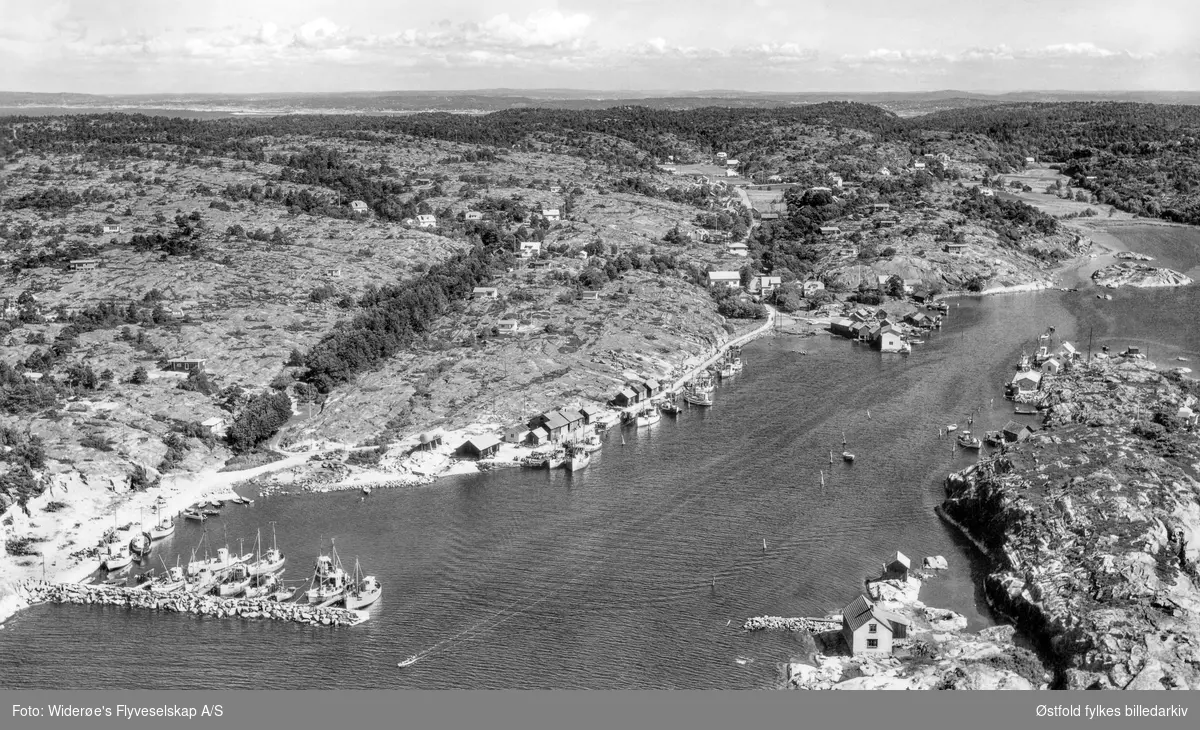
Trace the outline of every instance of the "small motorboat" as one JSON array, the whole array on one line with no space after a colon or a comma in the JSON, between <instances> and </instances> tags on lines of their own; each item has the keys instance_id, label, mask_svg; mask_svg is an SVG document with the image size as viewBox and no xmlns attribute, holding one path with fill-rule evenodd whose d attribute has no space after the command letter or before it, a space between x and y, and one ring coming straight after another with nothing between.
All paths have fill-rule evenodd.
<instances>
[{"instance_id":1,"label":"small motorboat","mask_svg":"<svg viewBox=\"0 0 1200 730\"><path fill-rule=\"evenodd\" d=\"M362 493L365 495L370 495L371 493L371 487L369 486L366 486L362 487Z\"/></svg>"},{"instance_id":2,"label":"small motorboat","mask_svg":"<svg viewBox=\"0 0 1200 730\"><path fill-rule=\"evenodd\" d=\"M407 667L415 663L420 657L416 655L414 655L398 663L397 666L401 668Z\"/></svg>"},{"instance_id":3,"label":"small motorboat","mask_svg":"<svg viewBox=\"0 0 1200 730\"><path fill-rule=\"evenodd\" d=\"M957 437L958 445L964 448L976 450L980 449L982 446L982 442L979 438L975 437L968 431L965 431Z\"/></svg>"},{"instance_id":4,"label":"small motorboat","mask_svg":"<svg viewBox=\"0 0 1200 730\"><path fill-rule=\"evenodd\" d=\"M199 521L203 521L208 518L203 513L193 510L185 510L183 513L183 517L188 520Z\"/></svg>"},{"instance_id":5,"label":"small motorboat","mask_svg":"<svg viewBox=\"0 0 1200 730\"><path fill-rule=\"evenodd\" d=\"M202 516L208 517L219 516L219 511L214 509L205 509L201 511Z\"/></svg>"},{"instance_id":6,"label":"small motorboat","mask_svg":"<svg viewBox=\"0 0 1200 730\"><path fill-rule=\"evenodd\" d=\"M674 400L663 402L659 407L664 414L671 415L677 415L680 413L681 409Z\"/></svg>"},{"instance_id":7,"label":"small motorboat","mask_svg":"<svg viewBox=\"0 0 1200 730\"><path fill-rule=\"evenodd\" d=\"M842 456L843 460L847 462L854 462L856 458L854 454L848 451L843 451Z\"/></svg>"},{"instance_id":8,"label":"small motorboat","mask_svg":"<svg viewBox=\"0 0 1200 730\"><path fill-rule=\"evenodd\" d=\"M946 431L948 432L952 432L957 431L959 425L955 424L951 424L946 427Z\"/></svg>"}]
</instances>

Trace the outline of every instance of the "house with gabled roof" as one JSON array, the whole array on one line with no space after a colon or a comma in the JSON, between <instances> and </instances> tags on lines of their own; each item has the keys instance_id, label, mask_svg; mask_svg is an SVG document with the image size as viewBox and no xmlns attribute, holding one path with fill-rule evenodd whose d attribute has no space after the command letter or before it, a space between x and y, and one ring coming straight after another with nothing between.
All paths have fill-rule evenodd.
<instances>
[{"instance_id":1,"label":"house with gabled roof","mask_svg":"<svg viewBox=\"0 0 1200 730\"><path fill-rule=\"evenodd\" d=\"M911 622L908 618L880 608L864 596L860 596L842 610L843 626L842 633L848 647L853 655L868 654L890 654L896 642L907 639Z\"/></svg>"}]
</instances>

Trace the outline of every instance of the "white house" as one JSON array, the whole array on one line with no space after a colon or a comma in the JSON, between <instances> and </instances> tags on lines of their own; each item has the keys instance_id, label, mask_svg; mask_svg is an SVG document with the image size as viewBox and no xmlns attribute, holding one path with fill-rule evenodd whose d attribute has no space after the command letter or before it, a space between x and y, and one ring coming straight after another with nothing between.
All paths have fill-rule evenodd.
<instances>
[{"instance_id":1,"label":"white house","mask_svg":"<svg viewBox=\"0 0 1200 730\"><path fill-rule=\"evenodd\" d=\"M734 242L727 245L727 252L733 255L740 256L748 256L748 248L746 244L741 242Z\"/></svg>"},{"instance_id":2,"label":"white house","mask_svg":"<svg viewBox=\"0 0 1200 730\"><path fill-rule=\"evenodd\" d=\"M478 211L469 211L465 213L465 220L470 221L478 221L483 219L483 213Z\"/></svg>"},{"instance_id":3,"label":"white house","mask_svg":"<svg viewBox=\"0 0 1200 730\"><path fill-rule=\"evenodd\" d=\"M1056 375L1061 371L1062 365L1059 360L1052 357L1042 363L1041 370L1043 374Z\"/></svg>"},{"instance_id":4,"label":"white house","mask_svg":"<svg viewBox=\"0 0 1200 730\"><path fill-rule=\"evenodd\" d=\"M550 209L542 209L541 214L544 219L549 222L556 222L560 220L560 209L552 208Z\"/></svg>"},{"instance_id":5,"label":"white house","mask_svg":"<svg viewBox=\"0 0 1200 730\"><path fill-rule=\"evenodd\" d=\"M719 152L715 155L718 160L724 160L728 157L727 153L723 152Z\"/></svg>"},{"instance_id":6,"label":"white house","mask_svg":"<svg viewBox=\"0 0 1200 730\"><path fill-rule=\"evenodd\" d=\"M437 226L436 216L429 214L421 214L417 216L417 226L423 228L433 228Z\"/></svg>"},{"instance_id":7,"label":"white house","mask_svg":"<svg viewBox=\"0 0 1200 730\"><path fill-rule=\"evenodd\" d=\"M1073 359L1078 357L1078 351L1070 342L1064 341L1060 349L1060 356L1064 359Z\"/></svg>"},{"instance_id":8,"label":"white house","mask_svg":"<svg viewBox=\"0 0 1200 730\"><path fill-rule=\"evenodd\" d=\"M767 183L782 183L782 177L779 175L772 175L767 177Z\"/></svg>"},{"instance_id":9,"label":"white house","mask_svg":"<svg viewBox=\"0 0 1200 730\"><path fill-rule=\"evenodd\" d=\"M880 332L878 341L879 347L882 352L900 352L904 343L898 332L888 330Z\"/></svg>"},{"instance_id":10,"label":"white house","mask_svg":"<svg viewBox=\"0 0 1200 730\"><path fill-rule=\"evenodd\" d=\"M1036 161L1034 157L1026 157L1025 160L1026 164L1030 165L1035 164Z\"/></svg>"},{"instance_id":11,"label":"white house","mask_svg":"<svg viewBox=\"0 0 1200 730\"><path fill-rule=\"evenodd\" d=\"M752 293L760 293L765 294L773 291L780 286L782 282L781 277L764 275L751 277L749 284L749 291Z\"/></svg>"},{"instance_id":12,"label":"white house","mask_svg":"<svg viewBox=\"0 0 1200 730\"><path fill-rule=\"evenodd\" d=\"M735 169L730 168L725 171L725 177L736 177L739 175Z\"/></svg>"},{"instance_id":13,"label":"white house","mask_svg":"<svg viewBox=\"0 0 1200 730\"><path fill-rule=\"evenodd\" d=\"M739 165L740 161L736 159L727 159L725 163L727 167L735 167Z\"/></svg>"},{"instance_id":14,"label":"white house","mask_svg":"<svg viewBox=\"0 0 1200 730\"><path fill-rule=\"evenodd\" d=\"M560 193L561 191L561 186L555 185L551 185L549 188L549 192L553 194L556 193Z\"/></svg>"},{"instance_id":15,"label":"white house","mask_svg":"<svg viewBox=\"0 0 1200 730\"><path fill-rule=\"evenodd\" d=\"M902 616L879 608L864 596L860 595L856 600L842 610L843 636L852 654L857 655L868 653L891 654L895 642L907 639L908 631L912 621Z\"/></svg>"},{"instance_id":16,"label":"white house","mask_svg":"<svg viewBox=\"0 0 1200 730\"><path fill-rule=\"evenodd\" d=\"M922 170L926 169L926 163L918 161L913 163L913 170Z\"/></svg>"},{"instance_id":17,"label":"white house","mask_svg":"<svg viewBox=\"0 0 1200 730\"><path fill-rule=\"evenodd\" d=\"M520 243L519 254L523 257L530 257L539 254L541 250L541 242L534 240L532 241L524 241Z\"/></svg>"},{"instance_id":18,"label":"white house","mask_svg":"<svg viewBox=\"0 0 1200 730\"><path fill-rule=\"evenodd\" d=\"M118 234L122 232L121 226L117 225L103 225L103 233L108 234Z\"/></svg>"},{"instance_id":19,"label":"white house","mask_svg":"<svg viewBox=\"0 0 1200 730\"><path fill-rule=\"evenodd\" d=\"M825 289L824 283L819 280L807 280L803 283L802 288L803 292L806 297L816 293Z\"/></svg>"},{"instance_id":20,"label":"white house","mask_svg":"<svg viewBox=\"0 0 1200 730\"><path fill-rule=\"evenodd\" d=\"M737 271L712 271L708 273L708 282L710 287L720 285L732 288L736 288L740 287L741 274Z\"/></svg>"},{"instance_id":21,"label":"white house","mask_svg":"<svg viewBox=\"0 0 1200 730\"><path fill-rule=\"evenodd\" d=\"M507 319L503 320L498 320L496 328L502 334L512 334L517 332L518 324L518 320Z\"/></svg>"},{"instance_id":22,"label":"white house","mask_svg":"<svg viewBox=\"0 0 1200 730\"><path fill-rule=\"evenodd\" d=\"M1010 385L1017 392L1033 392L1039 389L1042 377L1041 373L1034 371L1024 371L1016 374L1013 378Z\"/></svg>"},{"instance_id":23,"label":"white house","mask_svg":"<svg viewBox=\"0 0 1200 730\"><path fill-rule=\"evenodd\" d=\"M472 293L472 299L498 299L498 289L493 287L474 287Z\"/></svg>"},{"instance_id":24,"label":"white house","mask_svg":"<svg viewBox=\"0 0 1200 730\"><path fill-rule=\"evenodd\" d=\"M369 207L363 200L355 200L350 203L351 211L356 214L365 214L369 212Z\"/></svg>"},{"instance_id":25,"label":"white house","mask_svg":"<svg viewBox=\"0 0 1200 730\"><path fill-rule=\"evenodd\" d=\"M834 187L842 188L844 183L843 179L840 175L832 174L829 177Z\"/></svg>"},{"instance_id":26,"label":"white house","mask_svg":"<svg viewBox=\"0 0 1200 730\"><path fill-rule=\"evenodd\" d=\"M223 419L219 417L212 417L201 422L201 426L206 435L213 437L219 437L224 435L225 431L225 424Z\"/></svg>"}]
</instances>

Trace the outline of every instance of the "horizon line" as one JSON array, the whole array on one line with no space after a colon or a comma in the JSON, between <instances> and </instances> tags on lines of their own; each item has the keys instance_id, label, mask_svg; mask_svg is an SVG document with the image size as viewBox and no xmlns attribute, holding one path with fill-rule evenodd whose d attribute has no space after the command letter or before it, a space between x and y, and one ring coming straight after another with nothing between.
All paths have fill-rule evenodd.
<instances>
[{"instance_id":1,"label":"horizon line","mask_svg":"<svg viewBox=\"0 0 1200 730\"><path fill-rule=\"evenodd\" d=\"M828 95L921 95L945 93L977 94L990 96L1015 94L1200 94L1200 89L1070 89L1066 88L1046 89L1027 88L1005 89L973 89L943 88L928 90L877 90L763 91L713 88L707 89L633 89L566 87L493 87L489 88L385 89L328 90L314 91L159 91L137 92L21 91L0 89L0 95L19 95L115 97L214 96L252 96L256 95L293 96L344 95L350 94L527 93L566 92L584 94L617 94L655 96L659 97L680 96L696 97L717 94L738 94L763 96Z\"/></svg>"}]
</instances>

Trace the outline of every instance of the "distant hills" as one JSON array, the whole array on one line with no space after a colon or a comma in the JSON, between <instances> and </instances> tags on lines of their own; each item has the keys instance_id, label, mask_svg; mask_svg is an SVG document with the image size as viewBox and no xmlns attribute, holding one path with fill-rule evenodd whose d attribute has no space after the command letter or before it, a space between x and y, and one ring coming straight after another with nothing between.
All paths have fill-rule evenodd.
<instances>
[{"instance_id":1,"label":"distant hills","mask_svg":"<svg viewBox=\"0 0 1200 730\"><path fill-rule=\"evenodd\" d=\"M833 101L852 101L876 105L902 116L914 116L943 110L1015 102L1060 102L1105 101L1200 105L1200 92L1148 91L1085 92L1081 91L1022 91L996 94L962 91L848 93L836 92L777 93L727 90L678 91L600 91L561 89L494 89L451 91L397 91L313 93L98 95L71 93L0 92L0 114L34 114L112 111L156 113L263 114L326 113L387 114L435 111L465 113L483 113L515 108L542 107L566 109L594 109L633 105L661 109L689 109L710 106L746 108L802 105Z\"/></svg>"}]
</instances>

